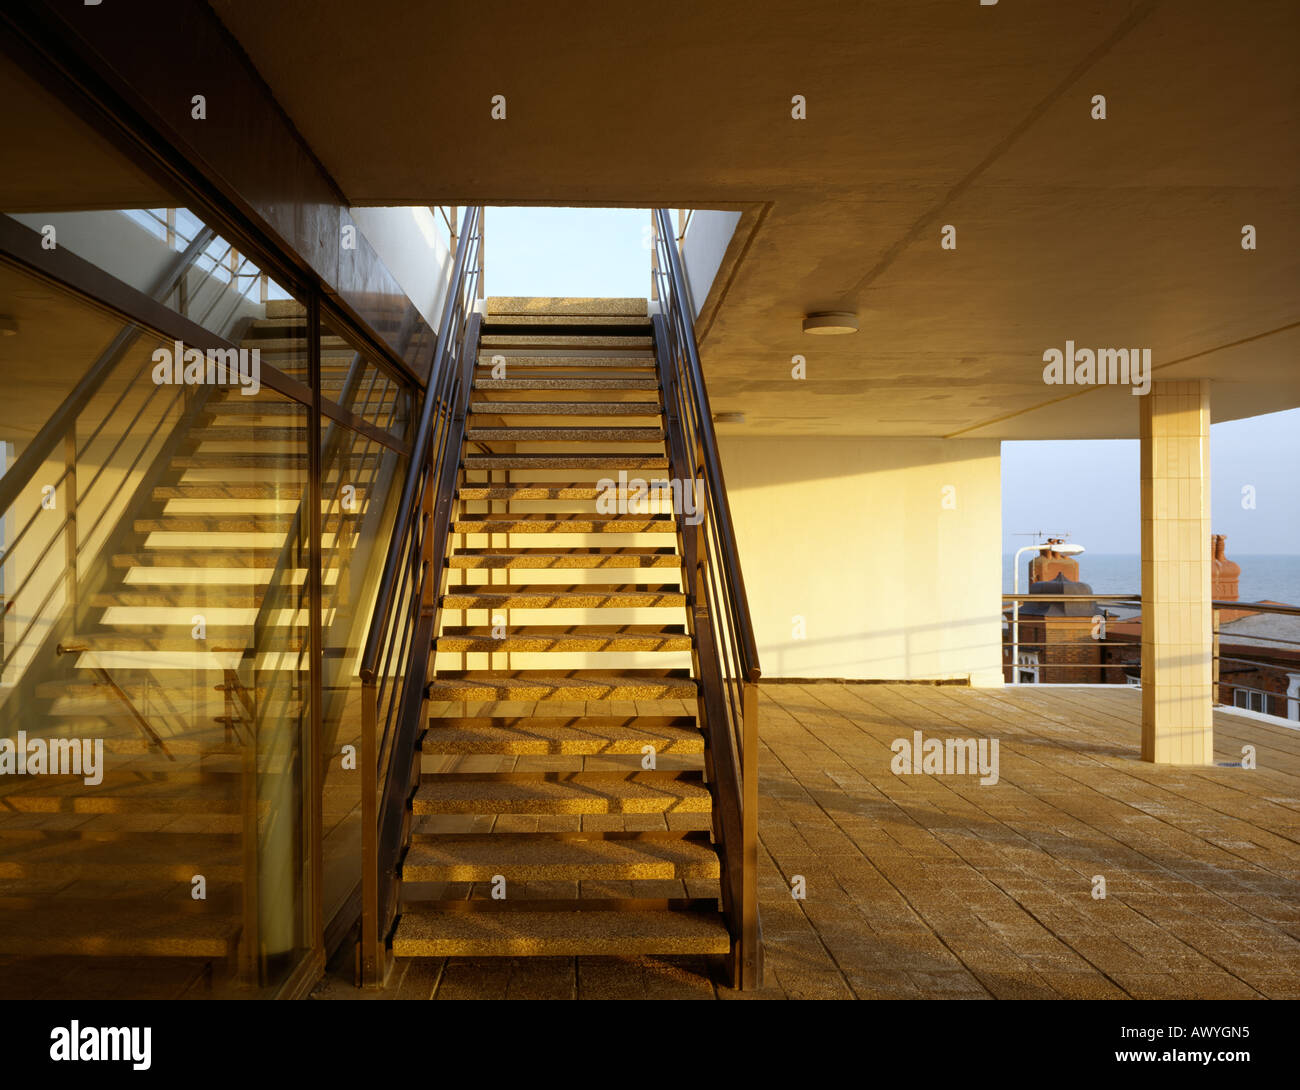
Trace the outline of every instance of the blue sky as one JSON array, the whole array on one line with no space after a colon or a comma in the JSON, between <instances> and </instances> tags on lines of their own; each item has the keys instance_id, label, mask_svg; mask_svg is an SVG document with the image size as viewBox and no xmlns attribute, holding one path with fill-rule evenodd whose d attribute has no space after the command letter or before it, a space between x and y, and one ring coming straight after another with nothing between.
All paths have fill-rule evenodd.
<instances>
[{"instance_id":1,"label":"blue sky","mask_svg":"<svg viewBox=\"0 0 1300 1090\"><path fill-rule=\"evenodd\" d=\"M1003 442L1002 450L1004 553L1033 541L1017 533L1042 529L1067 530L1093 554L1140 553L1139 469L1137 440ZM1300 410L1291 410L1211 426L1211 532L1228 535L1227 555L1300 554ZM1242 487L1254 486L1255 509L1242 507Z\"/></svg>"},{"instance_id":2,"label":"blue sky","mask_svg":"<svg viewBox=\"0 0 1300 1090\"><path fill-rule=\"evenodd\" d=\"M525 208L493 208L486 209L486 290L492 295L645 296L649 292L648 210ZM1007 442L1002 447L1004 551L1011 552L1032 539L1016 535L1020 531L1067 529L1094 554L1139 553L1138 443L1134 440ZM1227 534L1229 555L1300 554L1300 413L1299 409L1212 426L1212 532ZM1242 508L1242 486L1249 484L1255 488L1256 507Z\"/></svg>"}]
</instances>

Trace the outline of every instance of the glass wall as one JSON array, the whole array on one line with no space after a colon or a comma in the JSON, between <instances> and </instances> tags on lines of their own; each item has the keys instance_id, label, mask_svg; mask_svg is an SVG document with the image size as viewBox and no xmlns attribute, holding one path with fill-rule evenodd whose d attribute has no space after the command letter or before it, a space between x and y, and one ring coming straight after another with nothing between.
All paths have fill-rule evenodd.
<instances>
[{"instance_id":1,"label":"glass wall","mask_svg":"<svg viewBox=\"0 0 1300 1090\"><path fill-rule=\"evenodd\" d=\"M322 946L322 929L351 898L360 879L359 715L357 667L405 469L412 421L411 390L398 370L358 349L343 320L312 325L307 290L286 287L198 216L184 195L160 188L0 57L0 81L38 121L84 150L83 168L73 180L45 172L38 145L23 143L17 173L0 176L0 309L8 335L0 337L0 966L0 998L246 996L276 995Z\"/></svg>"},{"instance_id":2,"label":"glass wall","mask_svg":"<svg viewBox=\"0 0 1300 1090\"><path fill-rule=\"evenodd\" d=\"M327 923L354 894L361 880L361 688L359 666L407 465L403 450L410 442L412 425L410 392L380 364L352 346L338 325L324 319L320 327L322 393L369 427L365 431L336 419L321 418L322 698L324 777L323 816L324 912Z\"/></svg>"}]
</instances>

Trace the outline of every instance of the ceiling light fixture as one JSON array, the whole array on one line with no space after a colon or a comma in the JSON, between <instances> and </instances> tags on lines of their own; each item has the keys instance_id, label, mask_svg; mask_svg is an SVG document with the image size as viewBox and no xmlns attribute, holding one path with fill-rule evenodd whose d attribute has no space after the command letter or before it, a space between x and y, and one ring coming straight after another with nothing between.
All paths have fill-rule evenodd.
<instances>
[{"instance_id":1,"label":"ceiling light fixture","mask_svg":"<svg viewBox=\"0 0 1300 1090\"><path fill-rule=\"evenodd\" d=\"M836 312L817 312L807 315L803 320L802 328L804 333L816 335L838 335L856 333L859 327L856 313L835 311Z\"/></svg>"}]
</instances>

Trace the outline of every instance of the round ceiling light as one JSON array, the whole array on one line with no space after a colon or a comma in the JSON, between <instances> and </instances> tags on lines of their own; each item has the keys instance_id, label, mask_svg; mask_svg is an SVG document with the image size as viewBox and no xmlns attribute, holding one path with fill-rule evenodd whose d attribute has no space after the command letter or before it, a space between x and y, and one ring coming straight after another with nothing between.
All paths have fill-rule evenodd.
<instances>
[{"instance_id":1,"label":"round ceiling light","mask_svg":"<svg viewBox=\"0 0 1300 1090\"><path fill-rule=\"evenodd\" d=\"M857 314L850 312L818 312L807 315L804 319L802 326L803 332L816 335L838 335L856 333L859 327Z\"/></svg>"}]
</instances>

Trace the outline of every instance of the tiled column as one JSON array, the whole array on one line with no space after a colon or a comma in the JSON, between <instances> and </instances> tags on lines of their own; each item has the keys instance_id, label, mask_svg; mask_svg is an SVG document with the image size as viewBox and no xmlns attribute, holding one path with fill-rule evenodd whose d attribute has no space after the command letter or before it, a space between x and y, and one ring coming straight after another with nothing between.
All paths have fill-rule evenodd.
<instances>
[{"instance_id":1,"label":"tiled column","mask_svg":"<svg viewBox=\"0 0 1300 1090\"><path fill-rule=\"evenodd\" d=\"M1213 763L1213 723L1209 437L1210 413L1208 380L1156 381L1140 400L1142 559L1142 759L1158 763L1204 765Z\"/></svg>"}]
</instances>

